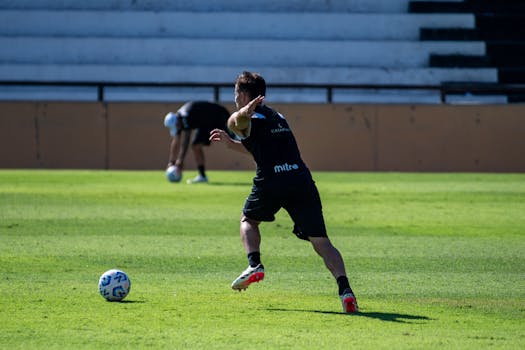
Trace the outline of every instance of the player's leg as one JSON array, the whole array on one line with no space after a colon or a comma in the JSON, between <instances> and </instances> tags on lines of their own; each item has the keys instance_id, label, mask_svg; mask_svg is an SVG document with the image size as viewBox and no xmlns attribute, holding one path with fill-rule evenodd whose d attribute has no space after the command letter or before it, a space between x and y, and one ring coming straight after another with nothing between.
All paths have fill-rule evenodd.
<instances>
[{"instance_id":1,"label":"player's leg","mask_svg":"<svg viewBox=\"0 0 525 350\"><path fill-rule=\"evenodd\" d=\"M237 290L246 289L251 283L258 282L264 278L264 268L260 258L260 250L261 236L259 228L259 224L263 221L271 221L275 220L275 214L280 208L280 204L275 200L274 196L261 188L254 186L244 205L240 226L240 234L244 249L247 255L249 264L248 268L232 283L232 289Z\"/></svg>"},{"instance_id":2,"label":"player's leg","mask_svg":"<svg viewBox=\"0 0 525 350\"><path fill-rule=\"evenodd\" d=\"M332 244L328 237L317 237L309 236L309 239L314 249L323 260L326 266L336 280L338 285L340 299L342 303L343 311L349 313L357 312L358 310L357 300L349 284L343 259L339 251Z\"/></svg>"},{"instance_id":3,"label":"player's leg","mask_svg":"<svg viewBox=\"0 0 525 350\"><path fill-rule=\"evenodd\" d=\"M205 168L205 159L204 148L203 144L192 144L192 149L197 167L199 172L199 175L205 178L206 177Z\"/></svg>"},{"instance_id":4,"label":"player's leg","mask_svg":"<svg viewBox=\"0 0 525 350\"><path fill-rule=\"evenodd\" d=\"M259 228L260 221L250 219L243 215L241 219L240 232L241 240L248 258L249 264L248 268L240 274L238 278L234 280L231 286L233 290L244 290L252 283L261 281L264 277L264 268L260 259L260 246L261 238Z\"/></svg>"},{"instance_id":5,"label":"player's leg","mask_svg":"<svg viewBox=\"0 0 525 350\"><path fill-rule=\"evenodd\" d=\"M192 149L194 156L195 162L197 165L198 166L204 166L205 164L205 157L204 153L203 146L202 144L194 144L192 145Z\"/></svg>"},{"instance_id":6,"label":"player's leg","mask_svg":"<svg viewBox=\"0 0 525 350\"><path fill-rule=\"evenodd\" d=\"M208 182L208 180L205 171L205 163L204 146L208 146L210 142L208 137L209 133L208 129L199 129L201 128L195 130L195 134L194 138L192 142L192 151L198 171L198 175L194 178L187 181L190 184L195 183L199 183Z\"/></svg>"},{"instance_id":7,"label":"player's leg","mask_svg":"<svg viewBox=\"0 0 525 350\"><path fill-rule=\"evenodd\" d=\"M335 278L346 275L343 259L340 253L332 244L328 237L314 237L310 236L309 239L314 249L317 253L323 260L326 266Z\"/></svg>"},{"instance_id":8,"label":"player's leg","mask_svg":"<svg viewBox=\"0 0 525 350\"><path fill-rule=\"evenodd\" d=\"M254 252L259 252L260 250L261 237L260 235L259 226L260 222L255 220L250 219L243 215L241 219L240 228L240 234L243 246L247 254Z\"/></svg>"},{"instance_id":9,"label":"player's leg","mask_svg":"<svg viewBox=\"0 0 525 350\"><path fill-rule=\"evenodd\" d=\"M298 238L305 239L311 242L313 248L322 259L328 269L337 281L339 295L342 303L344 312L356 312L358 309L357 302L349 283L346 273L344 261L339 251L331 242L326 233L326 228L322 211L322 206L318 191L313 181L309 186L304 186L302 191L296 196L288 202L285 208L287 210L295 224L294 231Z\"/></svg>"}]
</instances>

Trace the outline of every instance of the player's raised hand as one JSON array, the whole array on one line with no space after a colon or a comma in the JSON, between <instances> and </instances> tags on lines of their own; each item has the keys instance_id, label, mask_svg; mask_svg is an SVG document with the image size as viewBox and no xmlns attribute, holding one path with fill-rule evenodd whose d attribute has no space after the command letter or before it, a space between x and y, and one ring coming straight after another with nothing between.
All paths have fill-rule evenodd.
<instances>
[{"instance_id":1,"label":"player's raised hand","mask_svg":"<svg viewBox=\"0 0 525 350\"><path fill-rule=\"evenodd\" d=\"M242 138L248 137L250 133L251 122L251 118L254 113L255 108L264 101L264 96L259 95L230 116L229 120L227 125L230 130Z\"/></svg>"},{"instance_id":2,"label":"player's raised hand","mask_svg":"<svg viewBox=\"0 0 525 350\"><path fill-rule=\"evenodd\" d=\"M243 116L250 117L252 116L256 107L264 101L264 96L260 95L259 95L239 110L239 114Z\"/></svg>"}]
</instances>

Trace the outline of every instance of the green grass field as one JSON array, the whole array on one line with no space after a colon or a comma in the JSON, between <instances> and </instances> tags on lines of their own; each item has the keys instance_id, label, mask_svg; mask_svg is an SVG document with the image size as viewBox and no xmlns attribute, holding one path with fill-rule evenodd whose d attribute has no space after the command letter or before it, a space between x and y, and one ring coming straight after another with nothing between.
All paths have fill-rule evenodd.
<instances>
[{"instance_id":1,"label":"green grass field","mask_svg":"<svg viewBox=\"0 0 525 350\"><path fill-rule=\"evenodd\" d=\"M262 224L262 256L267 278L241 294L232 291L229 284L248 265L238 235L239 212L251 186L252 172L209 172L210 185L169 184L161 171L48 171L4 170L0 172L0 349L146 348L195 349L525 349L525 174L410 174L388 173L313 173L322 196L329 235L344 256L352 285L358 296L361 312L355 316L342 314L335 282L309 244L291 235L291 222L283 210L275 222ZM116 267L125 270L133 281L130 295L121 303L106 302L97 292L98 277L106 270Z\"/></svg>"}]
</instances>

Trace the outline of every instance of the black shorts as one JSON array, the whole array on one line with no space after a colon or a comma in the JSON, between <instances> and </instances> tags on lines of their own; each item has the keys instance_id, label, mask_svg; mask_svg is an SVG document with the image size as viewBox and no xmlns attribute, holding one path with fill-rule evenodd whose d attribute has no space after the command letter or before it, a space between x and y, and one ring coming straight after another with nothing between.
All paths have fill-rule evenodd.
<instances>
[{"instance_id":1,"label":"black shorts","mask_svg":"<svg viewBox=\"0 0 525 350\"><path fill-rule=\"evenodd\" d=\"M195 130L195 134L192 141L192 144L201 144L207 146L211 145L210 144L210 139L209 141L210 133L214 128L198 128L196 129Z\"/></svg>"},{"instance_id":2,"label":"black shorts","mask_svg":"<svg viewBox=\"0 0 525 350\"><path fill-rule=\"evenodd\" d=\"M231 138L235 138L235 136L223 125L221 126L207 127L203 127L195 129L195 133L192 142L193 146L195 144L201 144L207 146L209 146L211 142L209 141L211 131L216 128L224 130L230 137Z\"/></svg>"},{"instance_id":3,"label":"black shorts","mask_svg":"<svg viewBox=\"0 0 525 350\"><path fill-rule=\"evenodd\" d=\"M315 183L311 178L305 181L291 182L284 184L267 183L263 185L254 185L250 194L245 203L243 210L243 214L248 218L258 221L274 221L276 214L282 207L288 212L294 224L293 232L300 238L307 240L309 236L316 237L325 237L327 236L320 197Z\"/></svg>"}]
</instances>

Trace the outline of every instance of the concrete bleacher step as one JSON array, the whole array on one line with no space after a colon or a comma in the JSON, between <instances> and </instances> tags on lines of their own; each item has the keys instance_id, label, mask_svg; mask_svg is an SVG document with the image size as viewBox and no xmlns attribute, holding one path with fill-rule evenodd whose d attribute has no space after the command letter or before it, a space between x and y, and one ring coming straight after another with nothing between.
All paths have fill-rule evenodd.
<instances>
[{"instance_id":1,"label":"concrete bleacher step","mask_svg":"<svg viewBox=\"0 0 525 350\"><path fill-rule=\"evenodd\" d=\"M429 1L410 1L409 6L409 12L428 13L459 13L463 12L482 13L508 13L525 12L525 2L522 0L505 0L501 1L489 0L479 0L441 1L431 0Z\"/></svg>"},{"instance_id":2,"label":"concrete bleacher step","mask_svg":"<svg viewBox=\"0 0 525 350\"><path fill-rule=\"evenodd\" d=\"M82 86L78 85L60 86L30 85L0 85L0 100L17 101L24 101L29 99L33 101L98 101L98 89L94 86Z\"/></svg>"},{"instance_id":3,"label":"concrete bleacher step","mask_svg":"<svg viewBox=\"0 0 525 350\"><path fill-rule=\"evenodd\" d=\"M502 83L511 84L524 84L525 80L525 67L520 67L522 68L502 68L498 70L498 81Z\"/></svg>"},{"instance_id":4,"label":"concrete bleacher step","mask_svg":"<svg viewBox=\"0 0 525 350\"><path fill-rule=\"evenodd\" d=\"M489 42L487 45L487 54L490 58L492 63L496 66L502 68L525 68L525 40L521 42Z\"/></svg>"},{"instance_id":5,"label":"concrete bleacher step","mask_svg":"<svg viewBox=\"0 0 525 350\"><path fill-rule=\"evenodd\" d=\"M16 9L29 10L33 9L66 10L143 11L188 11L197 12L201 11L270 12L360 12L369 13L374 12L385 13L403 13L407 11L409 0L332 0L328 1L308 0L249 0L214 0L198 1L176 0L92 0L88 1L68 0L0 0L0 9Z\"/></svg>"},{"instance_id":6,"label":"concrete bleacher step","mask_svg":"<svg viewBox=\"0 0 525 350\"><path fill-rule=\"evenodd\" d=\"M439 41L478 41L482 40L481 34L478 30L474 29L456 28L429 28L425 27L420 29L420 39L424 41L430 40Z\"/></svg>"},{"instance_id":7,"label":"concrete bleacher step","mask_svg":"<svg viewBox=\"0 0 525 350\"><path fill-rule=\"evenodd\" d=\"M525 31L519 30L523 25L525 18L525 11L511 14L505 14L489 13L476 15L476 26L482 38L491 41L525 41Z\"/></svg>"},{"instance_id":8,"label":"concrete bleacher step","mask_svg":"<svg viewBox=\"0 0 525 350\"><path fill-rule=\"evenodd\" d=\"M524 103L525 101L525 93L508 93L507 96L508 102L511 103Z\"/></svg>"},{"instance_id":9,"label":"concrete bleacher step","mask_svg":"<svg viewBox=\"0 0 525 350\"><path fill-rule=\"evenodd\" d=\"M470 104L468 105L475 104L505 104L509 102L508 96L503 94L495 95L464 94L458 95L450 94L445 96L444 102L448 104Z\"/></svg>"},{"instance_id":10,"label":"concrete bleacher step","mask_svg":"<svg viewBox=\"0 0 525 350\"><path fill-rule=\"evenodd\" d=\"M291 68L280 69L257 67L253 70L264 71L266 77L272 81L266 94L273 102L338 103L441 103L441 94L438 87L441 81L461 81L479 79L483 82L490 83L495 81L497 74L496 70L448 69L437 69L390 71L363 69L346 70L322 69L322 73L316 70ZM103 67L94 67L86 72L86 67L78 68L77 73L86 74L90 76L74 76L69 67L58 66L54 69L62 71L69 86L51 85L43 86L34 84L2 86L0 83L0 100L30 100L97 101L117 102L130 101L182 101L194 99L215 100L231 103L233 94L233 79L239 72L237 67L203 67L199 73L195 67L158 67L154 70L150 66L145 73L151 76L145 77L130 76L130 67L118 67L123 76L111 77L115 81L119 78L131 79L135 85L125 84L131 80L123 80L121 86L116 82L100 87L100 77L107 77L106 71L96 74ZM151 86L151 79L162 78L154 75L156 73L168 79L187 79L188 83L196 86L172 86L168 80L164 87L161 80L157 86ZM45 67L32 67L35 73L40 73L34 77L41 85L47 73L52 77L58 76L56 71L49 72ZM204 82L190 79L204 75L214 78ZM5 67L0 65L0 72L5 69L16 73L17 67ZM93 78L92 85L75 85L79 82L89 82L88 78ZM321 81L319 77L327 77L330 73L333 78L328 81ZM217 84L219 95L209 83ZM411 79L405 81L406 87L399 83L403 79ZM142 87L138 78L143 78L145 83ZM170 75L166 77L163 73L169 69ZM294 88L293 83L306 86ZM330 99L327 89L330 85ZM422 86L414 89L414 84ZM115 66L110 70L115 73ZM485 97L484 102L490 101Z\"/></svg>"},{"instance_id":11,"label":"concrete bleacher step","mask_svg":"<svg viewBox=\"0 0 525 350\"><path fill-rule=\"evenodd\" d=\"M394 68L390 69L376 68L328 67L303 67L291 66L275 67L260 65L209 66L195 65L116 65L34 64L5 64L0 64L0 74L4 81L39 82L56 82L73 83L78 82L134 84L172 84L176 82L182 84L233 84L234 79L241 71L246 69L262 72L269 82L273 84L338 85L356 85L360 84L379 85L419 85L437 86L444 81L469 81L496 82L498 78L498 70L491 68L463 68L459 69L441 68Z\"/></svg>"},{"instance_id":12,"label":"concrete bleacher step","mask_svg":"<svg viewBox=\"0 0 525 350\"><path fill-rule=\"evenodd\" d=\"M430 67L471 67L494 67L494 65L491 61L490 57L486 55L449 55L431 54L430 59Z\"/></svg>"},{"instance_id":13,"label":"concrete bleacher step","mask_svg":"<svg viewBox=\"0 0 525 350\"><path fill-rule=\"evenodd\" d=\"M432 28L424 27L420 29L420 40L444 40L448 41L453 40L478 41L478 40L495 41L525 41L525 31L515 29L521 26L525 18L525 14L521 15L505 16L500 16L492 14L486 14L482 15L476 15L476 28L471 29L467 28Z\"/></svg>"},{"instance_id":14,"label":"concrete bleacher step","mask_svg":"<svg viewBox=\"0 0 525 350\"><path fill-rule=\"evenodd\" d=\"M503 42L491 43L487 43L487 54L482 56L472 55L454 55L430 54L430 66L435 67L488 67L511 68L525 68L525 43L516 43L512 42L508 43Z\"/></svg>"},{"instance_id":15,"label":"concrete bleacher step","mask_svg":"<svg viewBox=\"0 0 525 350\"><path fill-rule=\"evenodd\" d=\"M388 68L411 68L428 66L429 54L452 54L485 55L485 44L481 42L436 42L390 41L269 40L201 39L162 39L154 38L146 40L127 38L85 38L81 40L74 38L36 37L0 37L0 63L57 64L97 64L116 65L120 64L179 65L253 65L277 67L289 65L319 67L365 67ZM264 55L253 54L264 51Z\"/></svg>"},{"instance_id":16,"label":"concrete bleacher step","mask_svg":"<svg viewBox=\"0 0 525 350\"><path fill-rule=\"evenodd\" d=\"M40 36L77 37L186 38L284 39L309 40L418 40L420 28L453 28L472 29L475 25L474 16L467 14L452 15L402 14L311 13L302 13L292 12L267 14L263 17L258 13L210 12L97 11L49 11L6 10L0 12L0 36ZM259 23L264 19L264 30L258 25L248 26L244 23Z\"/></svg>"}]
</instances>

